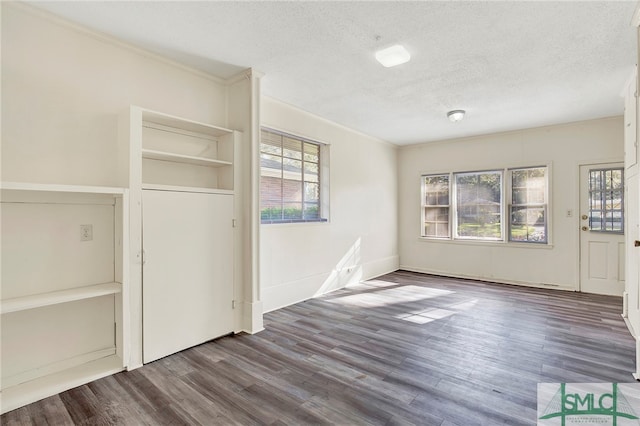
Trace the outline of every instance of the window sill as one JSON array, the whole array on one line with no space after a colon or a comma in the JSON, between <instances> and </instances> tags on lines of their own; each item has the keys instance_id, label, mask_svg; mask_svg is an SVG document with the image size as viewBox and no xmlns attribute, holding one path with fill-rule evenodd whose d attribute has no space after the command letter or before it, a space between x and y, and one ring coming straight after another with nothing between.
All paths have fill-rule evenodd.
<instances>
[{"instance_id":1,"label":"window sill","mask_svg":"<svg viewBox=\"0 0 640 426\"><path fill-rule=\"evenodd\" d=\"M424 243L434 243L443 244L464 245L472 246L493 247L519 248L528 249L553 249L553 244L549 243L544 244L542 243L527 243L517 242L476 240L454 239L443 239L423 237L419 237L417 241Z\"/></svg>"},{"instance_id":2,"label":"window sill","mask_svg":"<svg viewBox=\"0 0 640 426\"><path fill-rule=\"evenodd\" d=\"M285 225L289 225L312 224L321 224L328 223L328 219L314 219L312 220L290 220L268 221L261 221L261 225L276 225L280 224Z\"/></svg>"}]
</instances>

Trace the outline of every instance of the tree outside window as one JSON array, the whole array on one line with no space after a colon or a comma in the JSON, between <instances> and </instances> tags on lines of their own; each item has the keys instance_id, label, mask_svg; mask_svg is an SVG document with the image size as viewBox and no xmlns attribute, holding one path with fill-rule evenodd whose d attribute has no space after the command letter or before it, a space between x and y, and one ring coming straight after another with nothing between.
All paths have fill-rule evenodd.
<instances>
[{"instance_id":1,"label":"tree outside window","mask_svg":"<svg viewBox=\"0 0 640 426\"><path fill-rule=\"evenodd\" d=\"M486 239L498 240L502 238L502 171L490 171L488 172L460 173L455 174L456 196L456 234L457 238Z\"/></svg>"}]
</instances>

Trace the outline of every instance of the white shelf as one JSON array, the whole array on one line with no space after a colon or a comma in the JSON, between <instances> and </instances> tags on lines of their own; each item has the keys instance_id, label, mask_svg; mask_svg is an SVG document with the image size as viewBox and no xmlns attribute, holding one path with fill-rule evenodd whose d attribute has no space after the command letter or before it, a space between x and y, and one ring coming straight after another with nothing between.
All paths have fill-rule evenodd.
<instances>
[{"instance_id":1,"label":"white shelf","mask_svg":"<svg viewBox=\"0 0 640 426\"><path fill-rule=\"evenodd\" d=\"M1 182L0 188L4 190L32 191L53 192L81 193L92 194L104 194L121 195L125 193L126 189L118 187L89 186L75 185L46 184L15 182Z\"/></svg>"},{"instance_id":2,"label":"white shelf","mask_svg":"<svg viewBox=\"0 0 640 426\"><path fill-rule=\"evenodd\" d=\"M123 370L123 363L120 357L116 355L111 355L94 361L88 362L60 372L48 375L23 383L3 389L1 393L1 412L5 413L25 405L90 382L119 372Z\"/></svg>"},{"instance_id":3,"label":"white shelf","mask_svg":"<svg viewBox=\"0 0 640 426\"><path fill-rule=\"evenodd\" d=\"M71 289L9 299L1 300L1 313L3 314L31 309L79 300L119 293L122 291L122 284L115 282L87 286Z\"/></svg>"},{"instance_id":4,"label":"white shelf","mask_svg":"<svg viewBox=\"0 0 640 426\"><path fill-rule=\"evenodd\" d=\"M141 149L142 157L149 159L168 161L182 163L197 165L202 166L215 167L232 166L231 162L208 158L202 157L185 155L147 149Z\"/></svg>"},{"instance_id":5,"label":"white shelf","mask_svg":"<svg viewBox=\"0 0 640 426\"><path fill-rule=\"evenodd\" d=\"M12 332L2 335L2 370L1 409L3 413L91 381L123 370L129 357L127 333L128 315L128 269L129 189L119 187L55 184L0 181L3 207L3 226L12 231L3 236L3 267L10 271L11 282L3 281L4 297L21 294L21 283L35 277L40 293L0 300L3 328L7 325ZM70 272L71 282L99 283L61 290L59 285L49 281L48 273ZM93 242L82 247L74 231L82 223L93 223L98 231ZM74 336L60 345L51 347L46 333L60 325L61 336ZM60 262L41 262L42 254L52 250L61 250ZM14 261L24 253L33 254L38 263L25 265ZM42 231L52 238L42 239ZM23 366L22 356L28 359ZM51 231L63 228L61 233Z\"/></svg>"},{"instance_id":6,"label":"white shelf","mask_svg":"<svg viewBox=\"0 0 640 426\"><path fill-rule=\"evenodd\" d=\"M153 123L173 128L216 137L232 133L232 130L211 125L158 112L144 109L140 109L142 113L142 118L143 122Z\"/></svg>"},{"instance_id":7,"label":"white shelf","mask_svg":"<svg viewBox=\"0 0 640 426\"><path fill-rule=\"evenodd\" d=\"M143 183L141 188L144 190L173 191L176 192L188 192L203 193L218 194L233 195L235 191L215 188L195 187L157 184Z\"/></svg>"}]
</instances>

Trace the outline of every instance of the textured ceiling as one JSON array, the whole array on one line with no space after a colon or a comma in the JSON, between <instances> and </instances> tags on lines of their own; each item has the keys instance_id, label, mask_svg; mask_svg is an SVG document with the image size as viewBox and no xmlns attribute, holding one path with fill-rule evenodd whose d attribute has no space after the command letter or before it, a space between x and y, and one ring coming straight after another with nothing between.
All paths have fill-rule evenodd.
<instances>
[{"instance_id":1,"label":"textured ceiling","mask_svg":"<svg viewBox=\"0 0 640 426\"><path fill-rule=\"evenodd\" d=\"M623 113L621 93L635 63L635 31L630 24L636 1L548 2L384 2L248 2L62 2L30 2L54 14L221 77L228 77L249 66L264 73L262 93L362 132L401 145L618 115ZM394 68L384 68L374 60L374 51L398 43L403 44L412 55L412 61ZM467 118L454 124L445 119L447 110L466 109Z\"/></svg>"}]
</instances>

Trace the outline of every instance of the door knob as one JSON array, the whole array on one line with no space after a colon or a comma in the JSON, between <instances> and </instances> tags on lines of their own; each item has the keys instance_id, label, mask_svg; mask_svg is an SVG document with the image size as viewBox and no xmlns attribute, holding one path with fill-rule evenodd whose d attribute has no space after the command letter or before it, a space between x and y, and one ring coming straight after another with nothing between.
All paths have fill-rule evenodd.
<instances>
[{"instance_id":1,"label":"door knob","mask_svg":"<svg viewBox=\"0 0 640 426\"><path fill-rule=\"evenodd\" d=\"M635 240L634 243L634 247L640 247L640 240Z\"/></svg>"},{"instance_id":2,"label":"door knob","mask_svg":"<svg viewBox=\"0 0 640 426\"><path fill-rule=\"evenodd\" d=\"M586 226L583 226L581 227L582 231L587 231L590 229Z\"/></svg>"},{"instance_id":3,"label":"door knob","mask_svg":"<svg viewBox=\"0 0 640 426\"><path fill-rule=\"evenodd\" d=\"M582 221L583 220L587 220L588 219L588 215L584 214L581 216Z\"/></svg>"}]
</instances>

